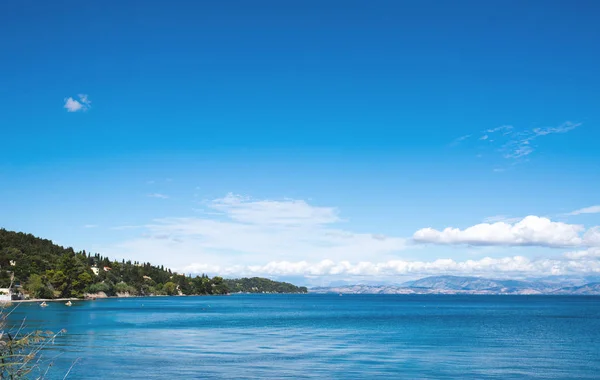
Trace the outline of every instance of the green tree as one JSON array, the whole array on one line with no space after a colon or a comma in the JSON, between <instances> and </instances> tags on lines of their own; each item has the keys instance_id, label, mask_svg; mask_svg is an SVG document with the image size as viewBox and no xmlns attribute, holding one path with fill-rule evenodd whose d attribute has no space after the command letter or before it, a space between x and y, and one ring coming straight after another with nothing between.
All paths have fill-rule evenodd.
<instances>
[{"instance_id":1,"label":"green tree","mask_svg":"<svg viewBox=\"0 0 600 380\"><path fill-rule=\"evenodd\" d=\"M174 295L178 294L177 289L177 285L174 283L170 281L166 283L165 282L163 290L165 291L167 295Z\"/></svg>"},{"instance_id":2,"label":"green tree","mask_svg":"<svg viewBox=\"0 0 600 380\"><path fill-rule=\"evenodd\" d=\"M34 298L46 299L50 299L54 296L53 292L47 284L47 279L42 276L35 274L30 276L29 280L26 285L26 288Z\"/></svg>"}]
</instances>

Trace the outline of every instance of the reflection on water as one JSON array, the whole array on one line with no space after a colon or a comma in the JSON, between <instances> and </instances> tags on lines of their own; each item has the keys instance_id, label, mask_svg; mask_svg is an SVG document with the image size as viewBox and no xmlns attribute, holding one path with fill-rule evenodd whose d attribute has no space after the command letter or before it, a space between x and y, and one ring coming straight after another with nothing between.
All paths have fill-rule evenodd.
<instances>
[{"instance_id":1,"label":"reflection on water","mask_svg":"<svg viewBox=\"0 0 600 380\"><path fill-rule=\"evenodd\" d=\"M49 358L58 354L51 378L61 378L76 358L82 358L72 370L70 378L81 379L116 378L145 379L196 378L327 378L352 379L383 378L472 378L477 379L566 378L595 379L600 371L600 297L359 295L341 297L333 295L235 295L228 297L168 297L117 299L76 302L69 308L60 303L50 303L46 309L33 304L21 304L10 317L15 323L26 317L28 327L57 331L65 327L68 331L44 355Z\"/></svg>"}]
</instances>

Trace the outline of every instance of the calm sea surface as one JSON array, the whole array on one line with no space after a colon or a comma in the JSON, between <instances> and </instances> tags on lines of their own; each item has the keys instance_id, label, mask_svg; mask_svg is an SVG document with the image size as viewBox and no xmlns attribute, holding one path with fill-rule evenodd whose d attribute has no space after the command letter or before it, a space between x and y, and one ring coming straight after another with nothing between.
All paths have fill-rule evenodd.
<instances>
[{"instance_id":1,"label":"calm sea surface","mask_svg":"<svg viewBox=\"0 0 600 380\"><path fill-rule=\"evenodd\" d=\"M405 378L410 379L600 379L600 297L504 296L322 295L235 295L226 297L168 297L117 299L76 302L70 308L61 303L52 303L44 309L35 304L20 304L10 317L15 324L25 317L27 327L57 331L64 328L69 331L43 354L46 359L57 356L49 378L62 378L75 359L80 358L68 378L83 379L301 378L342 379Z\"/></svg>"}]
</instances>

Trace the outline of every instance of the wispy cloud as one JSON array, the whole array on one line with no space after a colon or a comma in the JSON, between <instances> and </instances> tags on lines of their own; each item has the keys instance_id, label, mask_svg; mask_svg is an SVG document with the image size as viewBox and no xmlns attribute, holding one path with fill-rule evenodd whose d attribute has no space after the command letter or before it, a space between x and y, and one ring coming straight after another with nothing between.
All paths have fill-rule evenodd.
<instances>
[{"instance_id":1,"label":"wispy cloud","mask_svg":"<svg viewBox=\"0 0 600 380\"><path fill-rule=\"evenodd\" d=\"M99 226L95 224L94 224L87 224L82 227L84 228L95 228Z\"/></svg>"},{"instance_id":2,"label":"wispy cloud","mask_svg":"<svg viewBox=\"0 0 600 380\"><path fill-rule=\"evenodd\" d=\"M169 197L169 196L164 194L158 193L150 193L152 194L148 194L148 197L163 199L168 199Z\"/></svg>"},{"instance_id":3,"label":"wispy cloud","mask_svg":"<svg viewBox=\"0 0 600 380\"><path fill-rule=\"evenodd\" d=\"M589 214L600 213L600 205L595 205L593 206L587 207L576 210L569 213L566 215L572 215Z\"/></svg>"},{"instance_id":4,"label":"wispy cloud","mask_svg":"<svg viewBox=\"0 0 600 380\"><path fill-rule=\"evenodd\" d=\"M136 259L164 262L167 256L171 267L181 267L197 263L216 265L250 265L276 260L304 260L321 261L325 259L340 261L347 260L359 261L367 257L381 257L405 249L407 241L403 238L372 233L350 231L335 226L343 222L336 208L310 204L305 200L289 199L257 199L231 194L224 197L204 202L201 215L192 217L173 217L156 219L141 228L142 235L106 249L106 253Z\"/></svg>"},{"instance_id":5,"label":"wispy cloud","mask_svg":"<svg viewBox=\"0 0 600 380\"><path fill-rule=\"evenodd\" d=\"M121 225L123 226L119 226L111 227L112 230L128 230L139 229L144 228L144 226L134 225Z\"/></svg>"},{"instance_id":6,"label":"wispy cloud","mask_svg":"<svg viewBox=\"0 0 600 380\"><path fill-rule=\"evenodd\" d=\"M257 200L230 193L224 197L210 201L208 205L210 209L222 212L227 215L233 220L238 222L256 224L301 225L309 225L335 223L341 221L335 208L327 207L315 207L302 200L285 199L283 200Z\"/></svg>"},{"instance_id":7,"label":"wispy cloud","mask_svg":"<svg viewBox=\"0 0 600 380\"><path fill-rule=\"evenodd\" d=\"M510 134L514 127L510 125L504 125L498 127L485 130L485 133L495 133L500 132L503 134Z\"/></svg>"},{"instance_id":8,"label":"wispy cloud","mask_svg":"<svg viewBox=\"0 0 600 380\"><path fill-rule=\"evenodd\" d=\"M461 142L466 140L470 138L472 136L470 133L469 135L465 135L457 138L449 145L454 146L460 144Z\"/></svg>"},{"instance_id":9,"label":"wispy cloud","mask_svg":"<svg viewBox=\"0 0 600 380\"><path fill-rule=\"evenodd\" d=\"M561 125L557 127L533 128L533 132L535 136L544 136L549 134L560 133L565 133L570 131L576 128L582 124L580 123L565 122Z\"/></svg>"},{"instance_id":10,"label":"wispy cloud","mask_svg":"<svg viewBox=\"0 0 600 380\"><path fill-rule=\"evenodd\" d=\"M79 94L76 99L72 97L64 98L64 108L69 112L73 112L86 111L91 108L91 102L86 94Z\"/></svg>"},{"instance_id":11,"label":"wispy cloud","mask_svg":"<svg viewBox=\"0 0 600 380\"><path fill-rule=\"evenodd\" d=\"M523 161L538 148L535 143L542 137L553 134L562 134L574 130L582 124L568 121L556 127L541 127L530 129L525 129L519 130L510 125L505 125L481 131L477 140L486 142L484 146L480 146L480 148L493 149L500 153L503 158L516 162ZM460 142L472 136L473 135L465 135L453 141L450 145L456 145Z\"/></svg>"},{"instance_id":12,"label":"wispy cloud","mask_svg":"<svg viewBox=\"0 0 600 380\"><path fill-rule=\"evenodd\" d=\"M492 216L484 218L483 222L486 223L493 223L502 222L511 224L516 223L522 220L524 218L520 217L511 217L504 215L494 215L496 216Z\"/></svg>"},{"instance_id":13,"label":"wispy cloud","mask_svg":"<svg viewBox=\"0 0 600 380\"><path fill-rule=\"evenodd\" d=\"M516 131L512 131L507 136L509 137L509 141L502 146L500 150L503 154L504 158L517 160L527 156L534 152L536 148L533 144L534 141L540 137L552 134L559 134L568 132L576 128L582 124L579 123L566 122L556 127L535 128L531 130Z\"/></svg>"}]
</instances>

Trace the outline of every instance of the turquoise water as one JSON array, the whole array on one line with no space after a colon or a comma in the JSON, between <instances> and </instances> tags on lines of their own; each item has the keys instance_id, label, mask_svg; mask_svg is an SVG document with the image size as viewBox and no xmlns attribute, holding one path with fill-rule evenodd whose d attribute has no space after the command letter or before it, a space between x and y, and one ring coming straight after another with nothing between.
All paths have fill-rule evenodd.
<instances>
[{"instance_id":1,"label":"turquoise water","mask_svg":"<svg viewBox=\"0 0 600 380\"><path fill-rule=\"evenodd\" d=\"M600 379L600 297L506 296L358 295L234 295L227 297L168 297L117 299L76 302L70 308L61 303L52 303L44 309L35 304L22 304L11 314L11 321L20 322L25 316L27 327L58 331L63 327L69 331L43 354L46 359L55 358L50 378L62 378L73 361L79 358L69 378L80 379L105 379L278 378L369 379L376 378L439 379Z\"/></svg>"}]
</instances>

